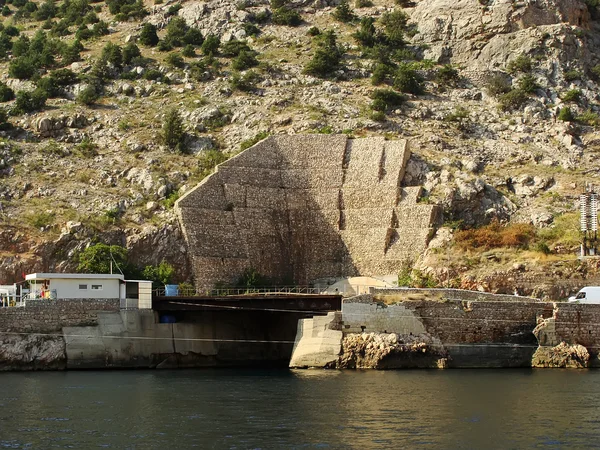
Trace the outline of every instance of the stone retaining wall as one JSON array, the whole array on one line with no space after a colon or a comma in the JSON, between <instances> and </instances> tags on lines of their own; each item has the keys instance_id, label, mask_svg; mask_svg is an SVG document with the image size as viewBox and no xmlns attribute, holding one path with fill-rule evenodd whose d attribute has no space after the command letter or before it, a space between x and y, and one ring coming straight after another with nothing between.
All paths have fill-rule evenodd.
<instances>
[{"instance_id":1,"label":"stone retaining wall","mask_svg":"<svg viewBox=\"0 0 600 450\"><path fill-rule=\"evenodd\" d=\"M0 308L0 332L27 333L45 333L61 331L63 327L72 326L97 326L97 316L99 311L120 311L120 299L70 299L68 300L33 300L27 301L27 307L12 307Z\"/></svg>"},{"instance_id":2,"label":"stone retaining wall","mask_svg":"<svg viewBox=\"0 0 600 450\"><path fill-rule=\"evenodd\" d=\"M425 249L433 228L441 220L441 210L437 206L417 203L421 187L400 187L410 153L407 140L386 141L382 138L350 139L342 135L279 135L268 138L220 165L213 174L176 202L176 210L188 245L197 287L210 287L218 282L234 282L246 268L253 268L277 282L307 284L313 280L329 276L382 275L397 272L406 260L416 258Z\"/></svg>"},{"instance_id":3,"label":"stone retaining wall","mask_svg":"<svg viewBox=\"0 0 600 450\"><path fill-rule=\"evenodd\" d=\"M420 299L398 301L396 290L387 290L391 293L389 298L381 294L373 297L374 301L369 303L366 295L343 300L341 316L331 328L341 329L344 337L377 334L385 336L396 335L394 339L414 341L420 339L439 350L447 352L445 367L531 367L534 354L539 346L550 348L559 348L562 341L567 344L562 347L584 346L589 354L589 367L600 367L599 349L600 345L600 305L586 305L557 302L519 301L426 300ZM311 365L311 355L303 346L302 337L299 333L297 349L302 355L303 366L318 366L325 354L322 350ZM321 343L319 334L304 337L304 342L317 349L326 344L328 349L333 348L331 340ZM346 355L339 355L324 365L337 368ZM385 367L389 362L379 361L375 367ZM395 367L402 368L404 363L400 360ZM327 324L322 324L320 329L328 329ZM551 354L557 353L550 349Z\"/></svg>"},{"instance_id":4,"label":"stone retaining wall","mask_svg":"<svg viewBox=\"0 0 600 450\"><path fill-rule=\"evenodd\" d=\"M383 288L376 288L372 291L376 298L386 298L399 301L410 300L453 300L507 302L540 302L540 300L535 298L503 294L496 294L492 293L458 289L440 288L391 288L387 289Z\"/></svg>"}]
</instances>

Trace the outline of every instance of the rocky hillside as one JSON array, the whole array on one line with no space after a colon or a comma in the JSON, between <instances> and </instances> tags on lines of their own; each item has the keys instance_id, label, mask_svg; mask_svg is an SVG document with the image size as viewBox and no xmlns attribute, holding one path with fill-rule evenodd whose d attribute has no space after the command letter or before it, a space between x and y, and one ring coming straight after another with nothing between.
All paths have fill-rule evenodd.
<instances>
[{"instance_id":1,"label":"rocky hillside","mask_svg":"<svg viewBox=\"0 0 600 450\"><path fill-rule=\"evenodd\" d=\"M523 293L549 294L548 288L535 286L540 277L578 280L597 271L593 265L574 262L577 245L576 201L586 182L595 182L600 166L595 153L600 150L598 89L600 81L600 13L592 0L531 0L420 0L357 0L355 4L305 0L167 1L13 0L2 8L4 23L0 33L2 122L0 204L0 281L20 279L22 272L75 269L77 252L96 241L125 245L134 265L170 261L177 269L180 280L188 278L185 249L171 208L176 198L207 175L215 164L271 133L344 133L357 137L376 135L411 139L413 154L404 183L425 186L423 201L443 204L446 223L421 261L413 262L421 271L406 274L411 283L428 282L511 292L517 283ZM516 240L476 242L464 230L497 222L522 224Z\"/></svg>"}]
</instances>

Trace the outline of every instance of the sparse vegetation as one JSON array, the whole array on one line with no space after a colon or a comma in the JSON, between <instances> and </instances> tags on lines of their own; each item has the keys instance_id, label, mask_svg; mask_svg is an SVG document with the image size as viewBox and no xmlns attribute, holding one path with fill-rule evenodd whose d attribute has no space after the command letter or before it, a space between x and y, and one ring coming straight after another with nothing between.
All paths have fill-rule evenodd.
<instances>
[{"instance_id":1,"label":"sparse vegetation","mask_svg":"<svg viewBox=\"0 0 600 450\"><path fill-rule=\"evenodd\" d=\"M165 115L162 128L162 141L170 151L178 151L182 153L186 153L185 142L185 136L183 124L183 121L177 109L173 108L168 111Z\"/></svg>"},{"instance_id":2,"label":"sparse vegetation","mask_svg":"<svg viewBox=\"0 0 600 450\"><path fill-rule=\"evenodd\" d=\"M305 67L304 72L308 74L324 78L332 76L335 72L341 68L341 60L344 53L342 48L337 43L337 36L333 30L328 30L313 38L317 46L311 61Z\"/></svg>"},{"instance_id":3,"label":"sparse vegetation","mask_svg":"<svg viewBox=\"0 0 600 450\"><path fill-rule=\"evenodd\" d=\"M507 67L507 71L512 74L521 73L528 73L532 71L533 67L532 60L529 56L525 55L519 55L515 60L510 61Z\"/></svg>"},{"instance_id":4,"label":"sparse vegetation","mask_svg":"<svg viewBox=\"0 0 600 450\"><path fill-rule=\"evenodd\" d=\"M473 249L487 249L505 247L526 249L535 236L535 230L533 226L529 224L519 223L503 225L498 222L493 223L477 228L457 231L454 239L457 246L462 250Z\"/></svg>"}]
</instances>

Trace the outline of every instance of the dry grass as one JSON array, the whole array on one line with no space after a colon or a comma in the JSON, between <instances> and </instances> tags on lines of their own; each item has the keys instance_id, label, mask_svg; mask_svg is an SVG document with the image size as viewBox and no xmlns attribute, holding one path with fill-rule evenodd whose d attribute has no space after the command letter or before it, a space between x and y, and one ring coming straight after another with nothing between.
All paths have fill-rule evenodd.
<instances>
[{"instance_id":1,"label":"dry grass","mask_svg":"<svg viewBox=\"0 0 600 450\"><path fill-rule=\"evenodd\" d=\"M503 225L497 222L494 222L481 228L458 231L455 236L456 245L462 250L477 249L486 250L494 248L510 247L513 248L526 248L535 236L535 228L531 225L522 223Z\"/></svg>"}]
</instances>

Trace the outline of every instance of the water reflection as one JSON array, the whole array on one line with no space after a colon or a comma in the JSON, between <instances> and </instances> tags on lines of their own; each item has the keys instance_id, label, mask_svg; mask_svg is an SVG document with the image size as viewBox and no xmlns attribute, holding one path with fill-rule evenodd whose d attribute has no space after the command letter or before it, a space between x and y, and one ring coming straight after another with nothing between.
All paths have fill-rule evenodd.
<instances>
[{"instance_id":1,"label":"water reflection","mask_svg":"<svg viewBox=\"0 0 600 450\"><path fill-rule=\"evenodd\" d=\"M600 371L536 370L479 370L379 372L371 371L329 371L192 370L188 371L74 372L52 373L0 373L0 447L17 448L153 448L468 448L580 447L597 446L600 436L600 414L596 405L600 399Z\"/></svg>"}]
</instances>

